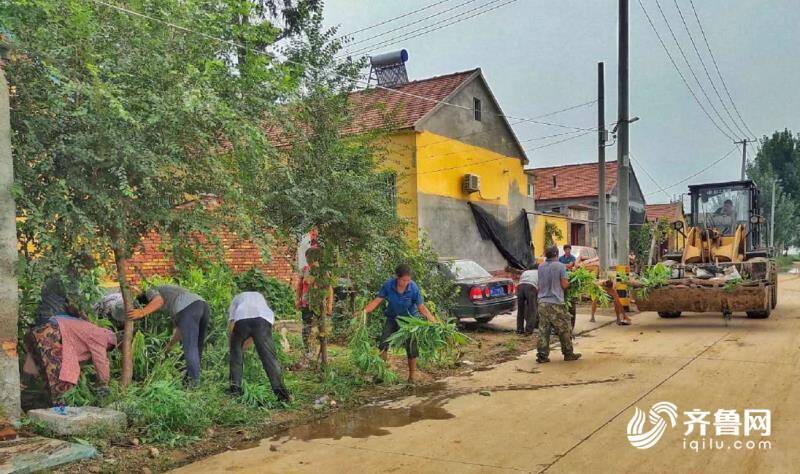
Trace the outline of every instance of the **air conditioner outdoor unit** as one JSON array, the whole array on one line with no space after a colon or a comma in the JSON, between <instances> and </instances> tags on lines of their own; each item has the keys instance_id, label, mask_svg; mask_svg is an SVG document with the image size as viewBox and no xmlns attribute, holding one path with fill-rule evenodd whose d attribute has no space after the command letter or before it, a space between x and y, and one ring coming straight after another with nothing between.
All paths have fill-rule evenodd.
<instances>
[{"instance_id":1,"label":"air conditioner outdoor unit","mask_svg":"<svg viewBox=\"0 0 800 474\"><path fill-rule=\"evenodd\" d=\"M470 174L466 174L463 176L462 187L463 191L467 193L480 192L480 178L478 175Z\"/></svg>"}]
</instances>

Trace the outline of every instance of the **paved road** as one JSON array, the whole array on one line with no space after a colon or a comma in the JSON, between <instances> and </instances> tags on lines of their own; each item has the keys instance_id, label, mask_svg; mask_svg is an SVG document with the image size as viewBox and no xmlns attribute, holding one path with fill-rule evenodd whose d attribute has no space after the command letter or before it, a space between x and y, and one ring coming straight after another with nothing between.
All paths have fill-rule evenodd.
<instances>
[{"instance_id":1,"label":"paved road","mask_svg":"<svg viewBox=\"0 0 800 474\"><path fill-rule=\"evenodd\" d=\"M576 340L576 349L585 354L582 360L566 364L556 353L551 364L537 366L532 353L469 376L445 380L438 386L402 400L365 409L300 428L251 449L225 453L183 468L180 472L460 472L800 472L800 382L800 276L788 275L781 277L779 307L768 320L749 320L737 314L728 326L717 315L688 315L676 320L664 320L652 313L637 314L631 327L618 327L605 318L591 326L586 315L579 315L579 328L591 330ZM650 449L636 449L629 444L625 431L638 406L647 414L651 406L664 400L676 404L678 411L676 427L667 424L662 438ZM745 409L771 409L771 435L716 436L713 415L719 409L734 409L742 416ZM697 432L684 437L686 412L695 408L710 412L708 431L716 443L727 443L720 449L684 449L693 441L701 442ZM733 442L769 441L772 449L737 449ZM655 426L645 420L644 432Z\"/></svg>"}]
</instances>

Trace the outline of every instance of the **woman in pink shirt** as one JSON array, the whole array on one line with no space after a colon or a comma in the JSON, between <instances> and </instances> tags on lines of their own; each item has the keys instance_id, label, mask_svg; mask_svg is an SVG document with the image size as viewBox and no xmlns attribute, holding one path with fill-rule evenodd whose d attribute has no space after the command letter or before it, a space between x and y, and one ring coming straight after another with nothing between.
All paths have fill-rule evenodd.
<instances>
[{"instance_id":1,"label":"woman in pink shirt","mask_svg":"<svg viewBox=\"0 0 800 474\"><path fill-rule=\"evenodd\" d=\"M50 392L51 400L54 404L59 402L65 393L77 384L80 374L80 362L91 360L95 368L101 392L106 392L110 377L110 367L107 352L116 346L116 338L113 332L95 325L87 321L67 316L54 316L44 323L30 329L23 340L27 354L24 368L24 372L30 375L43 375Z\"/></svg>"}]
</instances>

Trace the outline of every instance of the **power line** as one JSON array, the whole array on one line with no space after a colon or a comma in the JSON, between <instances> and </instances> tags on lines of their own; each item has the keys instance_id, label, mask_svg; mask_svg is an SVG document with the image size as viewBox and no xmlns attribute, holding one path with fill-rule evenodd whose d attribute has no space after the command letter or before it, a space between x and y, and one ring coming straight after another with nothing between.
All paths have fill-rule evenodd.
<instances>
[{"instance_id":1,"label":"power line","mask_svg":"<svg viewBox=\"0 0 800 474\"><path fill-rule=\"evenodd\" d=\"M375 44L347 53L350 55L355 55L365 53L380 47L395 43L399 41L411 39L428 34L453 25L498 9L509 4L514 3L519 0L508 0L508 1L457 20L443 23L437 23L405 33ZM450 18L456 18L464 14L477 10L476 8ZM500 0L493 0L493 3Z\"/></svg>"},{"instance_id":2,"label":"power line","mask_svg":"<svg viewBox=\"0 0 800 474\"><path fill-rule=\"evenodd\" d=\"M423 148L452 140L456 140L493 131L505 127L506 123L502 123L493 127L487 127L481 130L454 137L449 137L445 139L434 142L421 145L419 148ZM578 108L596 103L596 99L590 101L568 107L551 112L532 117L533 121L534 120L551 116ZM572 131L541 137L535 137L518 141L521 143L529 141L543 139L575 133L581 130L572 130ZM513 123L508 123L509 126L517 125L525 121L517 121Z\"/></svg>"},{"instance_id":3,"label":"power line","mask_svg":"<svg viewBox=\"0 0 800 474\"><path fill-rule=\"evenodd\" d=\"M646 175L655 186L669 199L672 197L665 191L644 166L641 162L634 157L632 153L629 153L630 156L634 163L635 163L643 170Z\"/></svg>"},{"instance_id":4,"label":"power line","mask_svg":"<svg viewBox=\"0 0 800 474\"><path fill-rule=\"evenodd\" d=\"M404 13L372 25L359 29L349 33L338 36L337 38L341 38L350 36L379 27L405 17L411 16L415 14L453 0L441 0L439 1L409 12Z\"/></svg>"},{"instance_id":5,"label":"power line","mask_svg":"<svg viewBox=\"0 0 800 474\"><path fill-rule=\"evenodd\" d=\"M253 53L270 57L272 56L264 52L234 41L221 38L201 32L157 18L120 6L108 3L102 0L86 0L124 13L143 18L187 33L196 35L237 48L244 49ZM411 97L430 102L466 110L472 113L473 108L428 97L418 95L379 85L374 85L374 88L383 90L400 95ZM597 131L597 129L591 128L577 127L554 123L541 121L534 119L487 112L487 114L493 115L507 119L517 120L517 123L527 122L550 126L583 131ZM320 71L320 69L312 66L294 61L289 59L284 59L288 63L313 70ZM368 86L368 81L361 79L356 79L355 82ZM345 76L339 74L340 78Z\"/></svg>"},{"instance_id":6,"label":"power line","mask_svg":"<svg viewBox=\"0 0 800 474\"><path fill-rule=\"evenodd\" d=\"M468 0L449 8L440 11L428 16L404 24L384 32L373 35L348 44L347 48L364 43L377 38L385 36L396 31L404 29L408 27L442 15L462 7L462 6L479 1L477 0ZM501 0L491 0L488 4L495 3ZM481 8L487 4L483 4L477 8Z\"/></svg>"},{"instance_id":7,"label":"power line","mask_svg":"<svg viewBox=\"0 0 800 474\"><path fill-rule=\"evenodd\" d=\"M587 131L571 137L556 141L546 144L530 148L526 148L525 151L531 151L548 147L566 142L572 140L579 138L594 132L595 131Z\"/></svg>"},{"instance_id":8,"label":"power line","mask_svg":"<svg viewBox=\"0 0 800 474\"><path fill-rule=\"evenodd\" d=\"M708 170L718 163L722 161L729 156L734 152L738 150L736 146L733 148L724 155L711 163L704 168L693 174L681 180L663 188L664 190L669 189L684 183L699 175ZM651 193L649 193L645 196L649 196L657 193L658 191Z\"/></svg>"},{"instance_id":9,"label":"power line","mask_svg":"<svg viewBox=\"0 0 800 474\"><path fill-rule=\"evenodd\" d=\"M736 134L719 112L700 81L686 55L660 4L660 0L655 0L658 9L685 63L695 81L714 112L723 125L734 137ZM732 141L736 140L729 136Z\"/></svg>"},{"instance_id":10,"label":"power line","mask_svg":"<svg viewBox=\"0 0 800 474\"><path fill-rule=\"evenodd\" d=\"M732 141L735 140L723 130L710 115L697 96L678 66L655 26L647 10L641 0L637 0L644 13L647 20L658 39L667 56L686 87L702 111L717 129L727 138Z\"/></svg>"},{"instance_id":11,"label":"power line","mask_svg":"<svg viewBox=\"0 0 800 474\"><path fill-rule=\"evenodd\" d=\"M755 133L754 133L743 119L734 100L733 100L729 90L720 70L703 27L692 0L689 0L692 9L707 48L710 55L716 71L719 77L725 91L737 115L744 126L754 139L757 138Z\"/></svg>"},{"instance_id":12,"label":"power line","mask_svg":"<svg viewBox=\"0 0 800 474\"><path fill-rule=\"evenodd\" d=\"M572 134L581 133L580 131L568 131L570 132L565 132L554 134L543 136L534 137L523 139L525 140L520 140L520 143L523 143L532 141L536 141L545 139L558 137Z\"/></svg>"},{"instance_id":13,"label":"power line","mask_svg":"<svg viewBox=\"0 0 800 474\"><path fill-rule=\"evenodd\" d=\"M711 76L693 37L677 0L673 0L680 17L685 30L690 40L694 50L713 89L716 95L723 107L728 117L742 137L746 137L747 133L742 129L734 118L722 97L718 89L714 80L712 80Z\"/></svg>"}]
</instances>

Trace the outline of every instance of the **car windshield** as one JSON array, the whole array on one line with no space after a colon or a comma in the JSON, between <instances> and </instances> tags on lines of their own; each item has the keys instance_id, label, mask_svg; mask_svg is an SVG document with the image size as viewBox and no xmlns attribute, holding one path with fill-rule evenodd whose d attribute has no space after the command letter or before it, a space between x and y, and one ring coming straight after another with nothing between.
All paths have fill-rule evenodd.
<instances>
[{"instance_id":1,"label":"car windshield","mask_svg":"<svg viewBox=\"0 0 800 474\"><path fill-rule=\"evenodd\" d=\"M742 187L732 187L730 188L719 188L703 189L698 192L697 201L697 225L706 228L716 228L724 235L733 235L739 224L748 226L749 193L747 189Z\"/></svg>"},{"instance_id":2,"label":"car windshield","mask_svg":"<svg viewBox=\"0 0 800 474\"><path fill-rule=\"evenodd\" d=\"M451 263L450 270L456 279L474 279L491 277L491 274L477 263L470 260L459 260Z\"/></svg>"}]
</instances>

